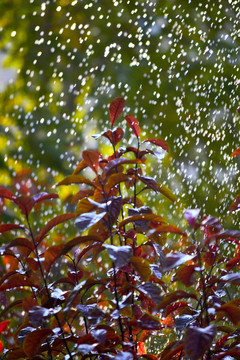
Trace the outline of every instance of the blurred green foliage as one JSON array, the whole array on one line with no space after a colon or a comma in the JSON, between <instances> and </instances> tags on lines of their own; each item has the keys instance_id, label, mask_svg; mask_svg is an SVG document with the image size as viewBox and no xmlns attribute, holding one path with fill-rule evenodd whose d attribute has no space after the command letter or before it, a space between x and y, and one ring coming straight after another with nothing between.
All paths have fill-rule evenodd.
<instances>
[{"instance_id":1,"label":"blurred green foliage","mask_svg":"<svg viewBox=\"0 0 240 360\"><path fill-rule=\"evenodd\" d=\"M149 137L161 137L169 143L170 153L164 161L168 171L159 171L159 164L153 163L154 170L172 190L180 194L184 207L201 207L204 213L218 214L224 213L238 192L238 177L237 160L230 160L231 153L239 144L239 117L236 110L239 105L239 47L240 43L239 32L240 5L238 1L231 1L151 0L146 1L68 0L45 1L35 0L2 0L0 4L0 54L3 61L0 106L0 149L1 183L10 184L9 178L22 169L29 168L42 180L52 180L72 172L82 148L96 146L90 135L104 128L109 118L108 105L114 97L124 96L128 107L126 111L134 114Z\"/></svg>"}]
</instances>

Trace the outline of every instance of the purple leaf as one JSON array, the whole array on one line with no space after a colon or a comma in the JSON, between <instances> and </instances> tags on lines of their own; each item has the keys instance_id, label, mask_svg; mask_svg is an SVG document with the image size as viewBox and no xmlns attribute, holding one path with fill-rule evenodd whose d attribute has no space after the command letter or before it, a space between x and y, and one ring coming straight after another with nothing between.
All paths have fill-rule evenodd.
<instances>
[{"instance_id":1,"label":"purple leaf","mask_svg":"<svg viewBox=\"0 0 240 360\"><path fill-rule=\"evenodd\" d=\"M119 268L124 266L128 264L133 253L131 247L127 245L128 246L122 246L120 247L112 245L104 244L104 247L107 249L109 256L113 262L116 267Z\"/></svg>"},{"instance_id":2,"label":"purple leaf","mask_svg":"<svg viewBox=\"0 0 240 360\"><path fill-rule=\"evenodd\" d=\"M185 335L185 339L184 350L190 359L191 360L196 360L202 357L206 351L210 348L211 344L216 333L215 327L211 324L209 327L203 328L192 326L188 327Z\"/></svg>"},{"instance_id":3,"label":"purple leaf","mask_svg":"<svg viewBox=\"0 0 240 360\"><path fill-rule=\"evenodd\" d=\"M132 353L123 351L124 352L119 352L117 356L116 354L115 358L114 356L115 360L133 360L133 355Z\"/></svg>"},{"instance_id":4,"label":"purple leaf","mask_svg":"<svg viewBox=\"0 0 240 360\"><path fill-rule=\"evenodd\" d=\"M104 313L98 306L97 304L93 304L87 305L80 304L76 306L78 310L82 313L82 315L86 317L93 327L94 326L95 326L101 321L105 314Z\"/></svg>"},{"instance_id":5,"label":"purple leaf","mask_svg":"<svg viewBox=\"0 0 240 360\"><path fill-rule=\"evenodd\" d=\"M163 299L161 293L161 289L156 285L150 282L146 282L146 283L138 287L139 290L145 294L156 304L160 303L162 300Z\"/></svg>"},{"instance_id":6,"label":"purple leaf","mask_svg":"<svg viewBox=\"0 0 240 360\"><path fill-rule=\"evenodd\" d=\"M91 213L84 213L77 217L75 221L75 224L80 231L84 231L86 230L101 220L106 214L106 212L104 212L97 214L93 212L89 212Z\"/></svg>"},{"instance_id":7,"label":"purple leaf","mask_svg":"<svg viewBox=\"0 0 240 360\"><path fill-rule=\"evenodd\" d=\"M199 216L200 210L201 209L189 209L185 211L184 216L185 218L188 222L190 226L190 227L194 227L194 226L196 222L197 217Z\"/></svg>"},{"instance_id":8,"label":"purple leaf","mask_svg":"<svg viewBox=\"0 0 240 360\"><path fill-rule=\"evenodd\" d=\"M107 330L103 329L99 329L91 331L92 336L100 343L105 344L106 340L106 338Z\"/></svg>"},{"instance_id":9,"label":"purple leaf","mask_svg":"<svg viewBox=\"0 0 240 360\"><path fill-rule=\"evenodd\" d=\"M185 254L178 252L174 252L172 253L168 253L165 258L164 271L168 271L175 267L176 267L188 261L193 259L197 255L191 255Z\"/></svg>"}]
</instances>

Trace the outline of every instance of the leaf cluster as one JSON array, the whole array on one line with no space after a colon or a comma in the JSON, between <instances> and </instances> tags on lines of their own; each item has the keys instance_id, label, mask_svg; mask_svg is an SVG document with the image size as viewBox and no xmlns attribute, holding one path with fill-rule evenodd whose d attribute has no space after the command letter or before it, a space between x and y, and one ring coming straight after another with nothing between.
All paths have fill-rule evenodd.
<instances>
[{"instance_id":1,"label":"leaf cluster","mask_svg":"<svg viewBox=\"0 0 240 360\"><path fill-rule=\"evenodd\" d=\"M3 305L0 314L1 349L4 359L110 359L114 357L119 360L148 359L156 360L181 359L209 359L240 358L239 344L240 304L239 294L240 274L236 271L240 261L240 232L235 230L224 230L220 220L211 216L206 216L199 220L200 209L188 209L184 215L189 225L188 234L151 209L141 198L143 191L151 191L164 196L174 203L177 199L171 190L144 174L144 167L149 155L155 155L153 147L157 146L162 151L168 151L168 144L162 139L146 139L141 142L141 128L137 119L131 113L124 117L135 136L137 146L119 147L119 143L124 135L122 127L113 128L124 109L124 99L116 97L109 106L111 128L96 136L105 138L112 144L112 154L106 157L97 150L85 150L79 163L72 174L60 181L57 186L79 185L79 191L72 195L71 205L76 204L75 211L65 212L50 219L38 229L33 220L34 213L41 214L41 205L51 202L59 196L54 193L25 194L16 195L9 189L0 187L0 196L7 209L12 204L18 208L23 220L0 224L0 232L6 241L0 248L1 264L3 272L0 282L0 294ZM77 230L73 239L57 234L55 230L68 223ZM85 169L92 171L93 177L85 176ZM142 142L147 142L151 147L141 149ZM155 340L161 345L156 349L151 345Z\"/></svg>"}]
</instances>

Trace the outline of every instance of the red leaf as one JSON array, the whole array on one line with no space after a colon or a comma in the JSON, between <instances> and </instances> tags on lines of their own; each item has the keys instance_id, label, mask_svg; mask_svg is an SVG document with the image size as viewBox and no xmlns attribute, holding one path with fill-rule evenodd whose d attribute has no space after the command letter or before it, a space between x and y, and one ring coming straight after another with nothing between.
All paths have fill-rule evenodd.
<instances>
[{"instance_id":1,"label":"red leaf","mask_svg":"<svg viewBox=\"0 0 240 360\"><path fill-rule=\"evenodd\" d=\"M59 198L59 196L58 195L54 193L49 193L43 192L32 196L33 202L34 200L34 206L37 203L41 202L46 200Z\"/></svg>"},{"instance_id":2,"label":"red leaf","mask_svg":"<svg viewBox=\"0 0 240 360\"><path fill-rule=\"evenodd\" d=\"M234 201L230 206L230 208L229 208L231 212L236 211L238 208L239 210L240 204L240 195L238 195Z\"/></svg>"},{"instance_id":3,"label":"red leaf","mask_svg":"<svg viewBox=\"0 0 240 360\"><path fill-rule=\"evenodd\" d=\"M157 138L159 139L153 138L149 138L151 139L147 139L142 142L149 142L155 145L159 146L168 152L169 150L168 145L164 140Z\"/></svg>"},{"instance_id":4,"label":"red leaf","mask_svg":"<svg viewBox=\"0 0 240 360\"><path fill-rule=\"evenodd\" d=\"M236 151L235 149L231 155L231 158L235 157L240 155L240 147L236 149Z\"/></svg>"},{"instance_id":5,"label":"red leaf","mask_svg":"<svg viewBox=\"0 0 240 360\"><path fill-rule=\"evenodd\" d=\"M125 102L123 98L115 98L110 104L109 110L110 114L110 119L111 125L112 127L119 116L122 112L123 109L125 105Z\"/></svg>"},{"instance_id":6,"label":"red leaf","mask_svg":"<svg viewBox=\"0 0 240 360\"><path fill-rule=\"evenodd\" d=\"M142 329L152 330L156 330L160 329L161 325L158 318L156 317L154 317L148 314L145 314L138 320L139 326Z\"/></svg>"},{"instance_id":7,"label":"red leaf","mask_svg":"<svg viewBox=\"0 0 240 360\"><path fill-rule=\"evenodd\" d=\"M171 348L167 349L165 349L161 356L161 360L172 360L173 358L175 359L174 355L179 354L180 354L183 349L183 343L179 344L179 342L174 343L175 346L171 346Z\"/></svg>"},{"instance_id":8,"label":"red leaf","mask_svg":"<svg viewBox=\"0 0 240 360\"><path fill-rule=\"evenodd\" d=\"M22 237L24 238L18 237L13 240L8 244L7 244L6 248L16 247L20 246L28 248L30 250L34 250L34 246L33 243L26 238Z\"/></svg>"},{"instance_id":9,"label":"red leaf","mask_svg":"<svg viewBox=\"0 0 240 360\"><path fill-rule=\"evenodd\" d=\"M4 320L6 321L2 321L0 324L0 333L2 333L7 327L10 322L10 320Z\"/></svg>"},{"instance_id":10,"label":"red leaf","mask_svg":"<svg viewBox=\"0 0 240 360\"><path fill-rule=\"evenodd\" d=\"M8 198L6 199L14 200L15 198L14 194L8 189L3 187L0 187L0 198Z\"/></svg>"},{"instance_id":11,"label":"red leaf","mask_svg":"<svg viewBox=\"0 0 240 360\"><path fill-rule=\"evenodd\" d=\"M14 288L17 288L23 286L38 287L38 286L25 276L20 274L15 274L13 275L7 279L7 281L3 283L0 287L0 291L7 290Z\"/></svg>"},{"instance_id":12,"label":"red leaf","mask_svg":"<svg viewBox=\"0 0 240 360\"><path fill-rule=\"evenodd\" d=\"M71 240L64 245L64 247L61 252L61 255L63 255L70 251L72 248L83 243L94 242L102 242L102 240L100 237L94 236L90 236L90 235L88 236L79 236Z\"/></svg>"},{"instance_id":13,"label":"red leaf","mask_svg":"<svg viewBox=\"0 0 240 360\"><path fill-rule=\"evenodd\" d=\"M47 328L43 328L45 329L38 329L29 333L28 334L25 338L23 344L23 349L27 356L32 357L38 352L39 348L41 345L49 335L53 333L51 329Z\"/></svg>"},{"instance_id":14,"label":"red leaf","mask_svg":"<svg viewBox=\"0 0 240 360\"><path fill-rule=\"evenodd\" d=\"M188 287L194 284L195 280L194 274L195 272L195 265L183 265L177 272L175 278L174 276L174 280L176 280L180 281L187 287Z\"/></svg>"},{"instance_id":15,"label":"red leaf","mask_svg":"<svg viewBox=\"0 0 240 360\"><path fill-rule=\"evenodd\" d=\"M210 348L211 344L216 333L216 331L213 325L211 325L205 328L201 328L193 326L189 326L186 331L184 349L185 353L189 356L190 360L196 360L202 357L206 351Z\"/></svg>"},{"instance_id":16,"label":"red leaf","mask_svg":"<svg viewBox=\"0 0 240 360\"><path fill-rule=\"evenodd\" d=\"M63 180L56 184L56 186L64 185L79 184L85 184L93 186L93 185L92 181L82 176L76 175L70 175L66 177Z\"/></svg>"},{"instance_id":17,"label":"red leaf","mask_svg":"<svg viewBox=\"0 0 240 360\"><path fill-rule=\"evenodd\" d=\"M87 167L87 165L85 161L83 159L77 166L73 173L73 175L76 175L77 174Z\"/></svg>"},{"instance_id":18,"label":"red leaf","mask_svg":"<svg viewBox=\"0 0 240 360\"><path fill-rule=\"evenodd\" d=\"M196 294L188 293L182 290L177 290L171 293L166 295L163 301L159 304L158 309L165 309L166 307L167 306L173 302L182 298L190 298L197 299L197 298Z\"/></svg>"},{"instance_id":19,"label":"red leaf","mask_svg":"<svg viewBox=\"0 0 240 360\"><path fill-rule=\"evenodd\" d=\"M170 304L167 308L166 312L166 316L175 311L183 307L187 307L189 306L188 303L184 302L180 302L182 301L178 302L173 303L175 304Z\"/></svg>"},{"instance_id":20,"label":"red leaf","mask_svg":"<svg viewBox=\"0 0 240 360\"><path fill-rule=\"evenodd\" d=\"M141 128L140 128L138 120L132 115L130 114L124 118L126 119L126 120L131 129L133 130L135 135L137 136L135 137L139 137L141 132Z\"/></svg>"},{"instance_id":21,"label":"red leaf","mask_svg":"<svg viewBox=\"0 0 240 360\"><path fill-rule=\"evenodd\" d=\"M103 172L103 176L105 177L115 168L123 164L137 164L142 162L139 160L131 160L124 158L119 158L117 159L116 159L109 161L108 165L104 168Z\"/></svg>"},{"instance_id":22,"label":"red leaf","mask_svg":"<svg viewBox=\"0 0 240 360\"><path fill-rule=\"evenodd\" d=\"M150 236L157 233L170 233L179 234L184 236L188 236L187 235L186 233L181 231L177 226L169 224L169 225L164 224L157 227L158 228L149 231L148 236Z\"/></svg>"},{"instance_id":23,"label":"red leaf","mask_svg":"<svg viewBox=\"0 0 240 360\"><path fill-rule=\"evenodd\" d=\"M86 164L97 174L98 174L99 164L100 153L96 150L93 151L89 150L85 150L84 152L83 150L82 156Z\"/></svg>"},{"instance_id":24,"label":"red leaf","mask_svg":"<svg viewBox=\"0 0 240 360\"><path fill-rule=\"evenodd\" d=\"M11 224L3 224L1 225L0 226L0 233L5 233L3 232L9 231L15 229L24 229L24 227L19 225Z\"/></svg>"},{"instance_id":25,"label":"red leaf","mask_svg":"<svg viewBox=\"0 0 240 360\"><path fill-rule=\"evenodd\" d=\"M4 351L3 350L3 345L0 339L0 352Z\"/></svg>"},{"instance_id":26,"label":"red leaf","mask_svg":"<svg viewBox=\"0 0 240 360\"><path fill-rule=\"evenodd\" d=\"M50 220L41 230L38 237L38 241L40 242L46 235L49 231L57 225L64 222L70 220L68 219L76 218L77 216L77 214L73 213L67 213L69 214L65 214L59 215Z\"/></svg>"},{"instance_id":27,"label":"red leaf","mask_svg":"<svg viewBox=\"0 0 240 360\"><path fill-rule=\"evenodd\" d=\"M65 245L63 244L58 244L60 245L55 245L48 247L44 254L45 261L44 259L43 266L48 273L51 267L60 255Z\"/></svg>"}]
</instances>

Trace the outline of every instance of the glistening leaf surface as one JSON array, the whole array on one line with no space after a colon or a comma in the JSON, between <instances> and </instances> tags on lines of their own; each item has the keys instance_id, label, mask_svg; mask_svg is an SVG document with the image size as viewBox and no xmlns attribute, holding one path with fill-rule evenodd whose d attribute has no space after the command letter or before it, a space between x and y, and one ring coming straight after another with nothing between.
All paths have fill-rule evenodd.
<instances>
[{"instance_id":1,"label":"glistening leaf surface","mask_svg":"<svg viewBox=\"0 0 240 360\"><path fill-rule=\"evenodd\" d=\"M37 354L38 350L41 345L46 339L49 335L53 333L51 329L47 328L43 328L45 329L38 329L29 333L26 337L23 343L23 349L27 356L32 357L36 354Z\"/></svg>"},{"instance_id":2,"label":"glistening leaf surface","mask_svg":"<svg viewBox=\"0 0 240 360\"><path fill-rule=\"evenodd\" d=\"M100 153L96 150L90 151L92 150L86 150L84 151L83 151L82 155L85 162L95 173L96 174L98 174L99 167L99 163Z\"/></svg>"},{"instance_id":3,"label":"glistening leaf surface","mask_svg":"<svg viewBox=\"0 0 240 360\"><path fill-rule=\"evenodd\" d=\"M128 124L133 131L137 138L139 137L141 132L141 128L140 128L138 120L132 115L130 114L126 116L125 117L125 118Z\"/></svg>"},{"instance_id":4,"label":"glistening leaf surface","mask_svg":"<svg viewBox=\"0 0 240 360\"><path fill-rule=\"evenodd\" d=\"M38 237L39 242L43 239L50 230L59 224L60 224L69 220L77 217L77 214L73 213L67 213L69 214L65 214L59 215L50 220L41 230Z\"/></svg>"},{"instance_id":5,"label":"glistening leaf surface","mask_svg":"<svg viewBox=\"0 0 240 360\"><path fill-rule=\"evenodd\" d=\"M125 105L125 102L123 98L117 97L119 98L115 98L110 104L109 110L110 116L110 121L112 127L119 116L122 112Z\"/></svg>"},{"instance_id":6,"label":"glistening leaf surface","mask_svg":"<svg viewBox=\"0 0 240 360\"><path fill-rule=\"evenodd\" d=\"M187 354L190 359L191 360L197 360L201 358L204 354L210 347L214 337L216 333L216 331L213 325L210 325L209 327L203 328L193 326L189 326L187 329L185 337L184 348L185 353Z\"/></svg>"},{"instance_id":7,"label":"glistening leaf surface","mask_svg":"<svg viewBox=\"0 0 240 360\"><path fill-rule=\"evenodd\" d=\"M146 139L142 142L149 142L155 145L159 146L163 149L168 152L169 150L168 145L164 140L157 138L149 138L151 139Z\"/></svg>"}]
</instances>

